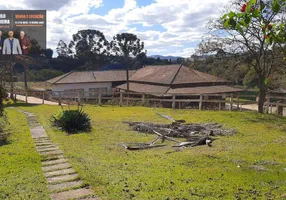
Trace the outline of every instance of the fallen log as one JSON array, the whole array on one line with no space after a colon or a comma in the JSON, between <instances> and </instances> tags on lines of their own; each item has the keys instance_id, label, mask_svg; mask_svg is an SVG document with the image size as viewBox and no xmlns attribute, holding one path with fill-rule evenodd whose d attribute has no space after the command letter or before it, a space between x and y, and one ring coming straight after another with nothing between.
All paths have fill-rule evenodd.
<instances>
[{"instance_id":1,"label":"fallen log","mask_svg":"<svg viewBox=\"0 0 286 200\"><path fill-rule=\"evenodd\" d=\"M194 123L188 124L184 124L186 120L177 120L165 114L157 113L159 115L171 121L171 124L158 124L142 122L131 122L125 121L124 123L128 124L133 130L142 133L151 134L155 134L158 136L154 140L149 143L140 143L142 144L137 143L137 146L127 145L125 143L124 147L129 150L141 150L160 147L167 146L165 145L155 145L156 142L161 139L162 143L166 140L176 143L176 144L172 146L181 149L185 147L193 147L201 145L207 145L211 147L214 140L217 140L212 136L219 136L232 135L236 133L236 131L232 129L224 129L221 124L215 123L210 123L198 124ZM175 140L174 138L186 138L186 141L183 142Z\"/></svg>"},{"instance_id":2,"label":"fallen log","mask_svg":"<svg viewBox=\"0 0 286 200\"><path fill-rule=\"evenodd\" d=\"M131 150L143 150L147 149L158 148L168 146L166 145L162 145L164 144L160 145L155 145L143 144L139 144L143 146L134 146L126 144L122 144L123 147L124 145L125 149L133 151Z\"/></svg>"},{"instance_id":3,"label":"fallen log","mask_svg":"<svg viewBox=\"0 0 286 200\"><path fill-rule=\"evenodd\" d=\"M154 134L153 130L154 130L170 137L186 138L191 137L191 136L196 134L196 133L201 135L219 136L232 135L236 133L236 131L232 129L226 129L222 128L220 124L215 123L201 124L158 124L139 122L123 122L129 124L132 128L135 131L148 134Z\"/></svg>"}]
</instances>

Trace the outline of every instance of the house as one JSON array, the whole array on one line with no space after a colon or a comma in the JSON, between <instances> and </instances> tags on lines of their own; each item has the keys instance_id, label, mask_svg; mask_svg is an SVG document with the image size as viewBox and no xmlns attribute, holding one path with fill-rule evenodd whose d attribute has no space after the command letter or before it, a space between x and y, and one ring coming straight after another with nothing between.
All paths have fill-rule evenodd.
<instances>
[{"instance_id":1,"label":"house","mask_svg":"<svg viewBox=\"0 0 286 200\"><path fill-rule=\"evenodd\" d=\"M140 69L135 72L131 77L129 81L129 91L137 93L144 93L150 95L164 98L169 97L176 96L176 99L182 99L186 98L190 99L197 95L206 95L202 98L209 100L214 99L225 99L224 94L233 93L237 93L243 90L231 87L232 83L228 81L218 77L204 73L198 71L181 65L167 65L165 66L148 66ZM127 90L127 83L117 86L118 89L125 91ZM166 105L167 108L171 105Z\"/></svg>"},{"instance_id":2,"label":"house","mask_svg":"<svg viewBox=\"0 0 286 200\"><path fill-rule=\"evenodd\" d=\"M126 82L126 71L122 70L112 70L108 71L92 71L74 72L70 72L61 76L52 79L47 81L47 83L51 84L53 93L54 92L108 92L112 92L115 87ZM133 71L129 71L129 76L133 75L136 72L132 70Z\"/></svg>"},{"instance_id":3,"label":"house","mask_svg":"<svg viewBox=\"0 0 286 200\"><path fill-rule=\"evenodd\" d=\"M226 98L225 94L237 93L243 90L231 87L232 83L221 78L197 71L181 65L160 65L158 66L147 66L136 71L129 71L129 91L134 93L130 96L139 97L143 94L149 97L155 97L158 99L171 99L175 97L177 100L189 99L187 100L198 99L202 95L204 100L211 100L216 99L223 100ZM97 71L75 72L71 72L47 81L48 83L52 84L52 91L57 92L61 91L70 97L76 97L78 92L85 92L83 98L98 97L98 92L105 94L105 92L109 92L109 95L116 94L115 96L119 96L118 92L114 93L115 90L127 91L126 70L110 70L108 71ZM192 103L182 105L179 101L175 106L181 108L193 106ZM163 107L171 107L172 101L165 101ZM208 102L204 102L203 106L209 106Z\"/></svg>"}]
</instances>

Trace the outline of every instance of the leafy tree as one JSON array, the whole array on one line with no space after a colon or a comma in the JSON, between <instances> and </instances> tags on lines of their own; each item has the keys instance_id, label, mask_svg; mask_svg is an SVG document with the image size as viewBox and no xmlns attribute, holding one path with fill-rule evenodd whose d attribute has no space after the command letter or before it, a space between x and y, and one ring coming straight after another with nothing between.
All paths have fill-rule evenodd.
<instances>
[{"instance_id":1,"label":"leafy tree","mask_svg":"<svg viewBox=\"0 0 286 200\"><path fill-rule=\"evenodd\" d=\"M129 91L129 66L137 66L142 67L143 65L144 60L146 60L146 54L147 53L143 52L144 46L144 42L140 42L142 41L135 35L130 33L122 33L115 36L114 36L113 40L110 44L111 49L111 53L121 60L121 65L122 63L126 67L127 85L127 91Z\"/></svg>"},{"instance_id":2,"label":"leafy tree","mask_svg":"<svg viewBox=\"0 0 286 200\"><path fill-rule=\"evenodd\" d=\"M62 40L61 39L58 43L56 50L58 55L58 57L69 57L70 52L67 44Z\"/></svg>"},{"instance_id":3,"label":"leafy tree","mask_svg":"<svg viewBox=\"0 0 286 200\"><path fill-rule=\"evenodd\" d=\"M57 77L65 73L61 72L63 71L59 71L54 69L44 69L40 70L30 70L28 73L29 81L36 82L41 82L46 81L53 78Z\"/></svg>"},{"instance_id":4,"label":"leafy tree","mask_svg":"<svg viewBox=\"0 0 286 200\"><path fill-rule=\"evenodd\" d=\"M249 88L252 88L257 86L258 80L257 74L254 68L252 67L251 67L247 74L245 76L243 81L243 85Z\"/></svg>"},{"instance_id":5,"label":"leafy tree","mask_svg":"<svg viewBox=\"0 0 286 200\"><path fill-rule=\"evenodd\" d=\"M51 59L52 59L53 54L53 50L51 49L46 49L45 54L46 58Z\"/></svg>"},{"instance_id":6,"label":"leafy tree","mask_svg":"<svg viewBox=\"0 0 286 200\"><path fill-rule=\"evenodd\" d=\"M107 62L107 57L109 54L109 43L106 39L103 33L97 30L93 30L87 29L89 30L82 30L77 33L73 35L73 39L68 46L69 50L69 51L73 57L78 59L83 60L91 64L92 65L99 65L106 64Z\"/></svg>"},{"instance_id":7,"label":"leafy tree","mask_svg":"<svg viewBox=\"0 0 286 200\"><path fill-rule=\"evenodd\" d=\"M140 41L136 35L129 33L122 33L115 36L114 36L113 40L111 43L111 52L117 56L131 57L131 56L135 57L144 52L142 52L144 48L144 43Z\"/></svg>"},{"instance_id":8,"label":"leafy tree","mask_svg":"<svg viewBox=\"0 0 286 200\"><path fill-rule=\"evenodd\" d=\"M130 33L121 33L113 37L113 39L110 44L110 51L113 56L116 56L113 58L117 59L123 64L131 68L139 68L143 66L146 59L146 53L142 50L144 50L144 42L140 42L142 41L135 35Z\"/></svg>"},{"instance_id":9,"label":"leafy tree","mask_svg":"<svg viewBox=\"0 0 286 200\"><path fill-rule=\"evenodd\" d=\"M286 4L286 0L264 0L266 1L258 0L240 1L234 0L232 6L232 11L226 14L219 20L212 23L210 27L211 31L210 33L211 37L204 39L200 45L200 52L205 53L216 52L220 50L234 54L248 53L249 65L254 68L259 80L259 99L258 110L261 114L263 111L264 100L266 96L268 81L269 83L269 77L275 68L275 62L274 49L278 46L283 47L283 43L285 43L285 23L284 12Z\"/></svg>"}]
</instances>

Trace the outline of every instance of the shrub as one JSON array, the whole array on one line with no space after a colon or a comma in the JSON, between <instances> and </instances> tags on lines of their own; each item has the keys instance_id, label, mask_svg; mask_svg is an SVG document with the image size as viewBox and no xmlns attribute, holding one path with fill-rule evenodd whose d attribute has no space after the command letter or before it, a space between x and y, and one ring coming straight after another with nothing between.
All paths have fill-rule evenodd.
<instances>
[{"instance_id":1,"label":"shrub","mask_svg":"<svg viewBox=\"0 0 286 200\"><path fill-rule=\"evenodd\" d=\"M0 146L1 146L8 143L8 138L10 134L8 133L4 133L4 129L7 123L7 116L5 112L1 113L2 116L0 118Z\"/></svg>"},{"instance_id":2,"label":"shrub","mask_svg":"<svg viewBox=\"0 0 286 200\"><path fill-rule=\"evenodd\" d=\"M4 145L8 143L8 138L10 134L8 134L1 132L4 130L0 130L0 146Z\"/></svg>"},{"instance_id":3,"label":"shrub","mask_svg":"<svg viewBox=\"0 0 286 200\"><path fill-rule=\"evenodd\" d=\"M71 134L81 132L87 132L91 131L91 120L88 114L87 114L81 109L77 109L79 110L65 110L61 111L54 115L53 115L51 120L53 125L61 129L69 134Z\"/></svg>"}]
</instances>

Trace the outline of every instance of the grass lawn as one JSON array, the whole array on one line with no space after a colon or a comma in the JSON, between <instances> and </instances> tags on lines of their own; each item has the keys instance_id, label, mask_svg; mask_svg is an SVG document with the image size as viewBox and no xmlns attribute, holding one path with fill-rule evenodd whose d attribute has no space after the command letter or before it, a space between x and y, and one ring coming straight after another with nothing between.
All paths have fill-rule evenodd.
<instances>
[{"instance_id":1,"label":"grass lawn","mask_svg":"<svg viewBox=\"0 0 286 200\"><path fill-rule=\"evenodd\" d=\"M10 132L9 143L0 147L0 199L18 200L31 199L35 200L40 199L42 200L49 199L49 195L47 189L45 181L41 168L41 159L36 150L31 137L25 116L14 110L10 109L6 109L10 125L6 127L6 132Z\"/></svg>"},{"instance_id":2,"label":"grass lawn","mask_svg":"<svg viewBox=\"0 0 286 200\"><path fill-rule=\"evenodd\" d=\"M84 110L92 116L93 130L90 134L80 134L68 136L63 132L52 127L49 121L50 116L58 111L61 107L44 105L34 106L17 105L22 109L35 113L53 141L62 149L72 165L82 178L95 189L96 193L104 199L112 200L135 199L141 200L150 199L162 200L173 199L181 200L186 199L278 199L286 193L286 119L270 115L262 115L250 112L241 112L184 110L158 109L139 107L122 108L109 106L105 107L91 106L85 106ZM131 152L118 145L125 142L140 142L151 141L156 136L141 134L131 131L128 125L122 123L123 120L170 123L155 113L158 112L166 113L177 119L184 119L190 122L217 122L222 124L227 128L234 128L239 131L235 136L221 137L213 143L213 147L202 146L193 148L186 148L181 152L177 152L169 146L165 148ZM38 156L34 153L30 139L28 139L33 160L39 163ZM17 131L21 125L27 130L25 123L18 120ZM253 165L260 166L264 170L250 169ZM42 178L38 173L39 178L41 183ZM31 185L37 185L33 181Z\"/></svg>"}]
</instances>

